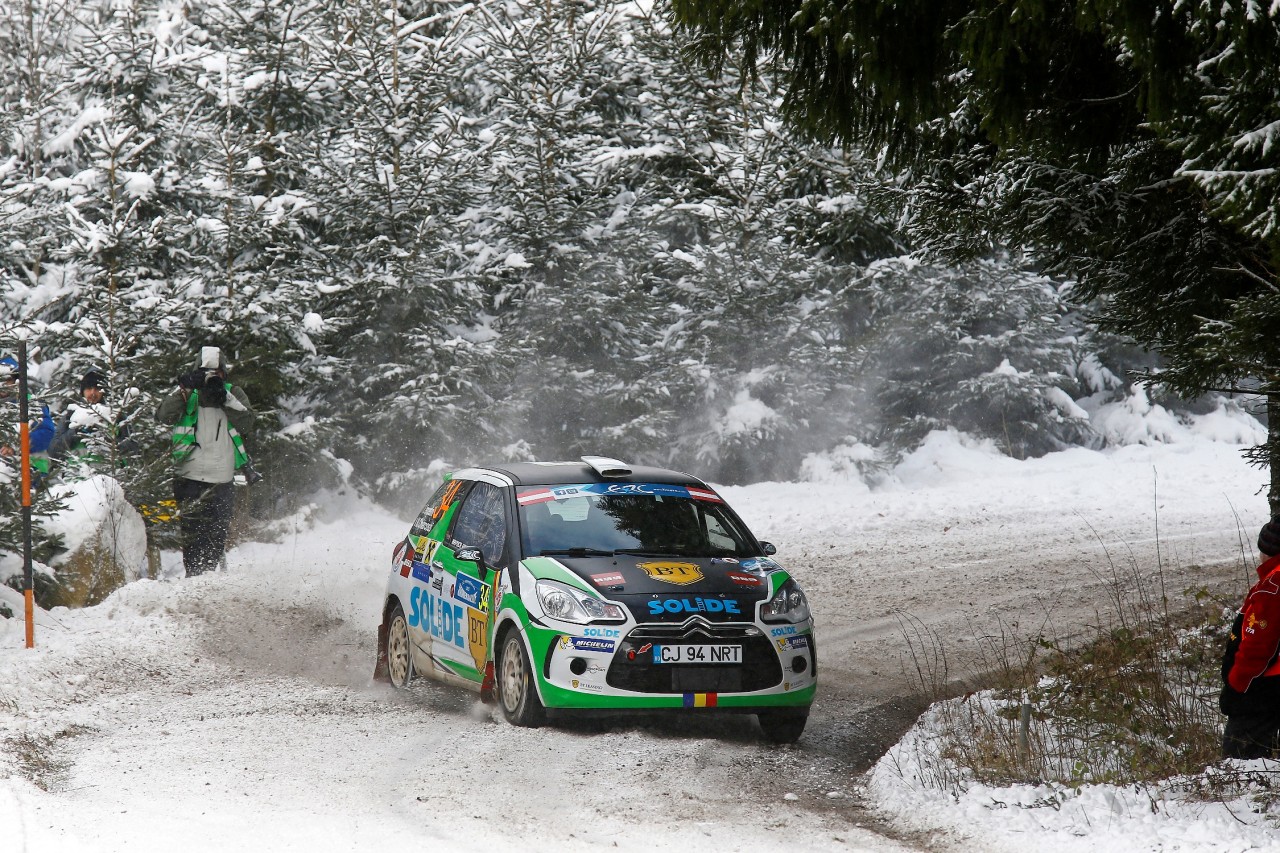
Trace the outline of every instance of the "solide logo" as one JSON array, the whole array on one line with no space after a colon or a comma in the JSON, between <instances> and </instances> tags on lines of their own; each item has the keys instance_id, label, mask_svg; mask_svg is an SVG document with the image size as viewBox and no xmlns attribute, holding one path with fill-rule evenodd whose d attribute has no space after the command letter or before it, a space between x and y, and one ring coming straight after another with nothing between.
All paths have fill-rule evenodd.
<instances>
[{"instance_id":1,"label":"solide logo","mask_svg":"<svg viewBox=\"0 0 1280 853\"><path fill-rule=\"evenodd\" d=\"M645 571L648 576L656 580L677 585L687 585L695 583L704 577L698 564L668 561L652 561L637 564L637 568Z\"/></svg>"}]
</instances>

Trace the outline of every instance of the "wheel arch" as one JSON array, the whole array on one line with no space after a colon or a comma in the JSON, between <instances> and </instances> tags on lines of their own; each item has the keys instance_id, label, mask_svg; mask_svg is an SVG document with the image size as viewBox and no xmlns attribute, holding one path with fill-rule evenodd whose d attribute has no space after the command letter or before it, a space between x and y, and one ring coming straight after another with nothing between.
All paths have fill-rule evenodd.
<instances>
[{"instance_id":1,"label":"wheel arch","mask_svg":"<svg viewBox=\"0 0 1280 853\"><path fill-rule=\"evenodd\" d=\"M506 611L499 615L499 620L494 629L493 661L496 669L498 665L498 656L509 632L517 633L530 666L533 686L539 700L545 705L542 684L545 678L544 671L546 663L536 659L527 632L521 630L519 619L511 611Z\"/></svg>"}]
</instances>

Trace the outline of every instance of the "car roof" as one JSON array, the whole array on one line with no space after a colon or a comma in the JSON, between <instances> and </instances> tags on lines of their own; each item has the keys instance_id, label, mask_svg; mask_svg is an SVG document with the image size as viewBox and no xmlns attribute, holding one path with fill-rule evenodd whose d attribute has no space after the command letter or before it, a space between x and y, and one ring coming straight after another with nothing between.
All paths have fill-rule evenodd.
<instances>
[{"instance_id":1,"label":"car roof","mask_svg":"<svg viewBox=\"0 0 1280 853\"><path fill-rule=\"evenodd\" d=\"M582 462L519 462L490 465L478 465L469 470L492 471L507 478L515 485L548 485L594 483L654 483L707 486L702 480L686 473L657 467L629 466L630 473L616 476L603 476L589 465Z\"/></svg>"}]
</instances>

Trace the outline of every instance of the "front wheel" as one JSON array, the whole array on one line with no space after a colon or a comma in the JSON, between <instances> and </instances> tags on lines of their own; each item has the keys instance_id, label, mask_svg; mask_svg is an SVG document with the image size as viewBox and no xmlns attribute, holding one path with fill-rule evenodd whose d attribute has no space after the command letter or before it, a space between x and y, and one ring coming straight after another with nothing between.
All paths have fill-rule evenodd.
<instances>
[{"instance_id":1,"label":"front wheel","mask_svg":"<svg viewBox=\"0 0 1280 853\"><path fill-rule=\"evenodd\" d=\"M541 724L545 716L544 709L534 686L532 670L517 630L511 630L506 633L500 650L498 683L499 701L504 717L512 724L524 727L535 727Z\"/></svg>"},{"instance_id":2,"label":"front wheel","mask_svg":"<svg viewBox=\"0 0 1280 853\"><path fill-rule=\"evenodd\" d=\"M405 689L413 676L413 668L410 653L410 643L406 620L401 606L397 603L393 607L388 624L386 644L387 673L394 688Z\"/></svg>"},{"instance_id":3,"label":"front wheel","mask_svg":"<svg viewBox=\"0 0 1280 853\"><path fill-rule=\"evenodd\" d=\"M772 743L787 744L795 743L800 737L807 723L808 711L779 711L762 712L757 715L758 721L766 740Z\"/></svg>"}]
</instances>

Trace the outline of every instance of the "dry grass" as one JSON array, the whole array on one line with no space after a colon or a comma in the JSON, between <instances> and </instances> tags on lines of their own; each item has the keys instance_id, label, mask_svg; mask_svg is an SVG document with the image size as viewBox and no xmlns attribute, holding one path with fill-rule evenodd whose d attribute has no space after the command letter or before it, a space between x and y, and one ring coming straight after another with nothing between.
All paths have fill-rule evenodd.
<instances>
[{"instance_id":1,"label":"dry grass","mask_svg":"<svg viewBox=\"0 0 1280 853\"><path fill-rule=\"evenodd\" d=\"M1240 774L1230 764L1218 766L1223 719L1217 710L1221 656L1235 603L1215 599L1202 589L1169 595L1160 567L1144 575L1134 565L1122 571L1113 564L1106 582L1112 605L1087 635L1064 643L1042 631L1029 638L1004 629L980 640L986 672L977 691L960 696L948 675L944 645L917 622L902 622L920 690L930 702L935 737L918 757L925 783L948 792L965 788L969 779L996 785L1024 782L1073 787L1088 783L1147 784L1176 779L1195 794L1217 798L1227 790L1244 788L1272 802L1280 795L1280 771Z\"/></svg>"}]
</instances>

